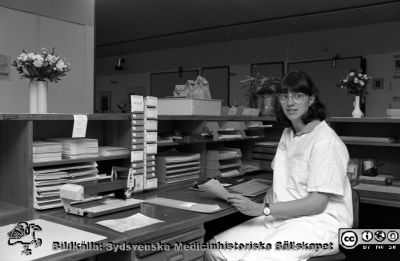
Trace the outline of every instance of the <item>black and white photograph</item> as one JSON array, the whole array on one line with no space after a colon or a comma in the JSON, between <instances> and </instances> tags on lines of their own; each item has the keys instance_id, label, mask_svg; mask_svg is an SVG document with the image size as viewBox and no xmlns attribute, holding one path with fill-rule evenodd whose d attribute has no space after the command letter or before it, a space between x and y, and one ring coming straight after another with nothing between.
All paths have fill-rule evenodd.
<instances>
[{"instance_id":1,"label":"black and white photograph","mask_svg":"<svg viewBox=\"0 0 400 261\"><path fill-rule=\"evenodd\" d=\"M123 0L0 0L0 206L0 260L81 261L257 261L400 260L400 14L400 1L394 0Z\"/></svg>"}]
</instances>

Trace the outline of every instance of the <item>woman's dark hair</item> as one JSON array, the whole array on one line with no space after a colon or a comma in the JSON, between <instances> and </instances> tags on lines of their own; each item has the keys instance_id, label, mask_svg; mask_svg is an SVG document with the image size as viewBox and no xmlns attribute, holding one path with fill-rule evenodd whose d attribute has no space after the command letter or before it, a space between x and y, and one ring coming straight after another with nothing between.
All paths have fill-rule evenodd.
<instances>
[{"instance_id":1,"label":"woman's dark hair","mask_svg":"<svg viewBox=\"0 0 400 261\"><path fill-rule=\"evenodd\" d=\"M313 81L310 76L305 73L301 71L294 71L286 74L282 79L280 85L277 90L278 95L283 93L292 92L300 92L310 96L314 95L315 99L313 103L309 108L307 113L302 116L303 123L306 124L314 120L324 120L326 117L326 108L324 104L320 101L319 96L319 92ZM278 100L277 100L275 108L278 123L286 127L293 127L291 121L286 117L280 104Z\"/></svg>"}]
</instances>

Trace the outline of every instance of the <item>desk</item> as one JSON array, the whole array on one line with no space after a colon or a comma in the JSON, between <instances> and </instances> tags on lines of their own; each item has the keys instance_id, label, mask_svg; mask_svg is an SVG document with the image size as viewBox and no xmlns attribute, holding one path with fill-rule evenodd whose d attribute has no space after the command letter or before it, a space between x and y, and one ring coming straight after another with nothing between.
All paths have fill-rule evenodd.
<instances>
[{"instance_id":1,"label":"desk","mask_svg":"<svg viewBox=\"0 0 400 261\"><path fill-rule=\"evenodd\" d=\"M58 209L46 211L24 210L20 208L16 208L14 212L0 219L0 226L21 221L39 218L105 236L108 237L102 242L124 243L123 242L133 243L156 242L163 238L168 238L192 231L203 231L202 237L204 234L204 223L238 212L224 201L206 196L206 193L193 191L188 189L192 182L182 182L174 185L162 186L156 190L134 195L135 198L146 199L152 198L158 196L202 203L217 203L224 209L218 212L211 214L207 214L154 205L146 204L142 204L141 207L111 214L92 218L82 217L65 213L64 209ZM121 233L96 224L97 221L108 219L117 219L127 217L137 213L141 213L147 216L158 219L165 221L164 222L133 230L128 231ZM79 251L66 251L55 254L40 260L77 260L93 256L97 256L97 260L110 260L110 258L121 260L131 260L131 253L127 252L113 253L105 253L106 251L81 250Z\"/></svg>"}]
</instances>

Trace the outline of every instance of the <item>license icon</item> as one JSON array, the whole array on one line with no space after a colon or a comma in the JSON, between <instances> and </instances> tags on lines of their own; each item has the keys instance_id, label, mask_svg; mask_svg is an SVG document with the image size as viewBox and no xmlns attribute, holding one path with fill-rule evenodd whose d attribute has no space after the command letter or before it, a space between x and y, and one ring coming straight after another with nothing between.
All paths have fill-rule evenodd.
<instances>
[{"instance_id":1,"label":"license icon","mask_svg":"<svg viewBox=\"0 0 400 261\"><path fill-rule=\"evenodd\" d=\"M395 242L399 237L399 236L398 232L394 231L389 231L387 235L387 239L392 242Z\"/></svg>"},{"instance_id":2,"label":"license icon","mask_svg":"<svg viewBox=\"0 0 400 261\"><path fill-rule=\"evenodd\" d=\"M366 242L368 242L372 240L373 238L373 233L370 231L363 231L362 234L362 239Z\"/></svg>"},{"instance_id":3,"label":"license icon","mask_svg":"<svg viewBox=\"0 0 400 261\"><path fill-rule=\"evenodd\" d=\"M385 232L380 230L378 232L377 230L374 234L375 238L376 241L381 242L384 240L385 240L386 236Z\"/></svg>"},{"instance_id":4,"label":"license icon","mask_svg":"<svg viewBox=\"0 0 400 261\"><path fill-rule=\"evenodd\" d=\"M346 247L351 248L349 247L354 247L357 243L358 240L357 235L355 232L351 231L345 231L341 236L341 244Z\"/></svg>"}]
</instances>

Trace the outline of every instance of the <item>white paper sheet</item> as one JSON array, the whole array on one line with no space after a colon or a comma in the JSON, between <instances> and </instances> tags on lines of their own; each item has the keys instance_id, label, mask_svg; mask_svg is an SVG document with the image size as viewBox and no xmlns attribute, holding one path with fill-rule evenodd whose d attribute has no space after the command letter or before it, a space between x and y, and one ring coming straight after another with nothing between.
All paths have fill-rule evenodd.
<instances>
[{"instance_id":1,"label":"white paper sheet","mask_svg":"<svg viewBox=\"0 0 400 261\"><path fill-rule=\"evenodd\" d=\"M87 123L88 121L87 115L74 115L74 120L72 136L74 138L82 138L86 136Z\"/></svg>"},{"instance_id":2,"label":"white paper sheet","mask_svg":"<svg viewBox=\"0 0 400 261\"><path fill-rule=\"evenodd\" d=\"M126 218L118 219L102 220L104 221L95 222L98 224L120 232L124 232L130 230L139 228L143 227L162 222L164 222L164 221L148 217L140 213L138 213L133 215Z\"/></svg>"},{"instance_id":3,"label":"white paper sheet","mask_svg":"<svg viewBox=\"0 0 400 261\"><path fill-rule=\"evenodd\" d=\"M218 198L225 200L227 200L230 194L223 186L218 180L212 179L198 186L198 188L202 191L209 193L217 197Z\"/></svg>"},{"instance_id":4,"label":"white paper sheet","mask_svg":"<svg viewBox=\"0 0 400 261\"><path fill-rule=\"evenodd\" d=\"M29 247L32 251L31 255L21 254L23 248L22 244L8 245L8 240L9 238L7 234L9 231L13 230L18 222L0 227L0 246L1 260L9 260L18 261L33 260L55 254L61 252L61 250L52 250L53 242L74 242L81 243L82 241L89 242L97 242L106 239L106 237L92 233L70 227L45 220L41 219L36 219L27 221L28 224L34 224L40 226L41 231L35 231L35 237L42 239L42 244L36 248L33 243ZM26 241L32 241L32 232L31 234L22 237L21 240Z\"/></svg>"}]
</instances>

